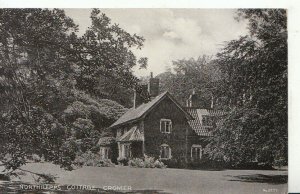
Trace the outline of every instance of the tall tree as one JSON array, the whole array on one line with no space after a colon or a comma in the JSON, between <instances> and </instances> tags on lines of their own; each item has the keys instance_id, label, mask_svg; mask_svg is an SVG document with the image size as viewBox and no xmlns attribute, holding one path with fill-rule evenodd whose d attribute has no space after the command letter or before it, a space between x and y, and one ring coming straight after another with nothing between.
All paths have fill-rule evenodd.
<instances>
[{"instance_id":1,"label":"tall tree","mask_svg":"<svg viewBox=\"0 0 300 194\"><path fill-rule=\"evenodd\" d=\"M287 19L286 10L280 9L263 9L259 10L253 9L238 10L238 18L248 20L248 25L249 35L241 37L239 39L228 42L221 52L218 53L216 61L222 73L223 80L219 86L226 100L223 105L230 108L228 116L217 129L208 148L207 152L212 159L224 160L233 165L238 165L248 162L255 161L269 165L272 165L277 163L286 164L287 160L287 51Z\"/></svg>"},{"instance_id":2,"label":"tall tree","mask_svg":"<svg viewBox=\"0 0 300 194\"><path fill-rule=\"evenodd\" d=\"M220 80L218 72L213 62L212 57L204 55L199 57L196 59L192 58L188 59L184 59L173 61L172 65L174 73L170 70L157 76L160 78L161 86L160 88L162 91L169 90L176 98L184 106L188 97L192 92L194 90L205 100L207 104L211 104L212 100L217 99L214 97L218 94L216 88L216 83Z\"/></svg>"},{"instance_id":3,"label":"tall tree","mask_svg":"<svg viewBox=\"0 0 300 194\"><path fill-rule=\"evenodd\" d=\"M128 97L130 92L129 89L136 85L138 80L133 74L132 68L137 65L144 69L147 65L147 58L143 58L137 59L133 53L131 48L142 49L144 38L135 34L132 35L121 28L117 24L113 24L109 18L98 9L93 9L91 15L92 25L80 40L83 44L74 44L75 49L81 50L81 54L79 62L80 73L77 77L77 87L90 93L102 97L113 99L119 102L122 102L127 105L130 105L119 97L121 91L124 95L125 99L129 101Z\"/></svg>"},{"instance_id":4,"label":"tall tree","mask_svg":"<svg viewBox=\"0 0 300 194\"><path fill-rule=\"evenodd\" d=\"M1 132L1 161L6 168L13 170L26 162L26 157L31 153L43 154L47 157L54 159L59 151L59 148L63 141L64 135L64 127L58 120L57 116L60 108L59 105L62 101L63 93L59 88L66 87L70 81L66 78L71 70L69 61L67 60L69 53L66 48L70 46L68 33L75 32L77 27L70 18L66 17L62 10L22 9L0 9L0 32L1 40L0 45L1 87L1 102L6 101L1 112L1 120L0 124ZM10 156L8 160L6 156Z\"/></svg>"},{"instance_id":5,"label":"tall tree","mask_svg":"<svg viewBox=\"0 0 300 194\"><path fill-rule=\"evenodd\" d=\"M137 80L130 69L141 62L142 67L146 65L147 60L143 58L138 61L130 49L134 47L142 48L143 38L135 35L131 35L116 25L111 25L109 18L96 9L91 12L92 25L82 37L76 36L77 26L72 19L66 16L63 10L55 9L0 9L0 118L0 165L4 165L9 170L14 170L27 161L28 156L34 153L45 156L47 160L66 166L70 165L75 154L70 152L75 145L70 133L75 130L75 138L86 138L97 137L95 130L99 132L110 124L125 110L123 106L111 100L100 98L109 98L109 96L99 95L102 91L98 91L100 78L110 79L114 83L118 82L120 86L114 91L116 96L117 90L123 91L125 87L134 87Z\"/></svg>"}]
</instances>

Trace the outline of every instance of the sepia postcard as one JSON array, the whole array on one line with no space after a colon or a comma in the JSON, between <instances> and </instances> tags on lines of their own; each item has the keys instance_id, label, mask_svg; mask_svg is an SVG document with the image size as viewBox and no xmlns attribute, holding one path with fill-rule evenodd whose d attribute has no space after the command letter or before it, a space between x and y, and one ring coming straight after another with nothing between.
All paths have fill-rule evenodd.
<instances>
[{"instance_id":1,"label":"sepia postcard","mask_svg":"<svg viewBox=\"0 0 300 194\"><path fill-rule=\"evenodd\" d=\"M158 194L162 193L195 194L233 194L288 193L288 74L288 9L284 8L103 8L6 8L0 9L0 193L137 193Z\"/></svg>"}]
</instances>

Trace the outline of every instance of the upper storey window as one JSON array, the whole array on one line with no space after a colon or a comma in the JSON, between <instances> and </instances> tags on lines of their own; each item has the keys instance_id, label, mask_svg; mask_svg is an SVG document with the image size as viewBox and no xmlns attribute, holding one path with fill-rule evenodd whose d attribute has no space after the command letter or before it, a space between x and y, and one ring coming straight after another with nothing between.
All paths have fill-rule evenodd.
<instances>
[{"instance_id":1,"label":"upper storey window","mask_svg":"<svg viewBox=\"0 0 300 194\"><path fill-rule=\"evenodd\" d=\"M202 121L202 125L205 126L212 126L213 125L212 118L208 116L203 116Z\"/></svg>"},{"instance_id":2,"label":"upper storey window","mask_svg":"<svg viewBox=\"0 0 300 194\"><path fill-rule=\"evenodd\" d=\"M171 133L172 127L172 121L169 119L161 119L160 122L160 131L163 133Z\"/></svg>"}]
</instances>

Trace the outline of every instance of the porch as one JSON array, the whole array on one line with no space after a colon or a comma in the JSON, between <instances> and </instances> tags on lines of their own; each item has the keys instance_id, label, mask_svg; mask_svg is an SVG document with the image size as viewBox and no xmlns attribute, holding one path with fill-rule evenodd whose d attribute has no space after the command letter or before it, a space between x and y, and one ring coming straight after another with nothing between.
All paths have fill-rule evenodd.
<instances>
[{"instance_id":1,"label":"porch","mask_svg":"<svg viewBox=\"0 0 300 194\"><path fill-rule=\"evenodd\" d=\"M118 146L118 159L123 158L129 159L130 158L140 158L144 156L145 149L144 142L144 133L140 131L138 127L136 126L134 126L128 131L124 134L117 140Z\"/></svg>"}]
</instances>

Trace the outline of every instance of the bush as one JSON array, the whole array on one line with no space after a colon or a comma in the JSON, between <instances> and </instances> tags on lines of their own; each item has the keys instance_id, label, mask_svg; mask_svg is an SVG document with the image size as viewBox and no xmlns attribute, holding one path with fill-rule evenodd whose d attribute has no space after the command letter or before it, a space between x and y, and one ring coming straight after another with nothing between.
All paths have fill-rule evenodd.
<instances>
[{"instance_id":1,"label":"bush","mask_svg":"<svg viewBox=\"0 0 300 194\"><path fill-rule=\"evenodd\" d=\"M106 159L102 159L100 155L99 154L95 154L90 151L89 151L82 154L76 156L75 161L74 161L76 165L81 166L88 166L105 167L111 167L116 166L110 161L112 160Z\"/></svg>"},{"instance_id":2,"label":"bush","mask_svg":"<svg viewBox=\"0 0 300 194\"><path fill-rule=\"evenodd\" d=\"M166 168L166 165L162 162L158 160L156 160L152 157L145 156L144 159L136 158L129 160L128 164L129 164L130 167L143 168Z\"/></svg>"},{"instance_id":3,"label":"bush","mask_svg":"<svg viewBox=\"0 0 300 194\"><path fill-rule=\"evenodd\" d=\"M186 168L187 166L187 164L184 159L169 159L167 160L163 160L164 164L166 164L168 168Z\"/></svg>"},{"instance_id":4,"label":"bush","mask_svg":"<svg viewBox=\"0 0 300 194\"><path fill-rule=\"evenodd\" d=\"M129 161L127 158L118 158L118 164L120 164L124 166L127 166Z\"/></svg>"},{"instance_id":5,"label":"bush","mask_svg":"<svg viewBox=\"0 0 300 194\"><path fill-rule=\"evenodd\" d=\"M131 167L144 168L145 166L143 159L139 158L135 158L133 159L132 159L128 161L128 165Z\"/></svg>"},{"instance_id":6,"label":"bush","mask_svg":"<svg viewBox=\"0 0 300 194\"><path fill-rule=\"evenodd\" d=\"M35 162L41 162L41 157L36 154L33 154L32 156L32 160Z\"/></svg>"}]
</instances>

